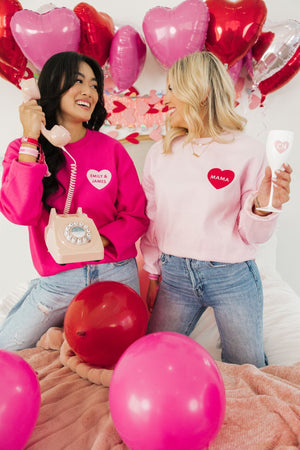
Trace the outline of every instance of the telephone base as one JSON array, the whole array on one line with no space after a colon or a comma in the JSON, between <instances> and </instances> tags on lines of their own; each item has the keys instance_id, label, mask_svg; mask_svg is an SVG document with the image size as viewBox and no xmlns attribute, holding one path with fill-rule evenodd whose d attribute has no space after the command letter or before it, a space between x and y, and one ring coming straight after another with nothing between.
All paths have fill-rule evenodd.
<instances>
[{"instance_id":1,"label":"telephone base","mask_svg":"<svg viewBox=\"0 0 300 450\"><path fill-rule=\"evenodd\" d=\"M55 262L61 265L65 264L78 262L99 261L104 258L104 249L101 237L93 221L86 214L82 213L82 209L78 208L76 214L59 214L52 208L50 212L49 222L45 230L45 241L48 249Z\"/></svg>"}]
</instances>

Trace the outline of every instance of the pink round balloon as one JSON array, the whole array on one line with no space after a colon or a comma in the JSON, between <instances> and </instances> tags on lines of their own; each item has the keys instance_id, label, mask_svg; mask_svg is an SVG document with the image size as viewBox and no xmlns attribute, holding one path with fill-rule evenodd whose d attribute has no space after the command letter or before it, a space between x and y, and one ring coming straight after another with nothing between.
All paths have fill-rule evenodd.
<instances>
[{"instance_id":1,"label":"pink round balloon","mask_svg":"<svg viewBox=\"0 0 300 450\"><path fill-rule=\"evenodd\" d=\"M146 14L143 21L143 29L146 41L152 53L161 64L167 68L171 67L174 62L183 57L196 51L201 51L204 45L206 38L209 20L209 10L204 2L197 0L186 0L175 8L161 7L156 7L149 10Z\"/></svg>"},{"instance_id":2,"label":"pink round balloon","mask_svg":"<svg viewBox=\"0 0 300 450\"><path fill-rule=\"evenodd\" d=\"M174 332L159 332L147 335L134 342L123 354L119 360L114 370L111 381L109 395L109 404L114 425L125 443L131 450L178 450L187 449L192 450L205 448L214 440L223 422L225 409L225 391L223 381L217 365L207 351L195 341L188 337Z\"/></svg>"},{"instance_id":3,"label":"pink round balloon","mask_svg":"<svg viewBox=\"0 0 300 450\"><path fill-rule=\"evenodd\" d=\"M0 350L0 444L1 450L22 450L27 442L32 432L38 417L41 401L41 397L39 383L35 373L28 363L19 356L10 352Z\"/></svg>"},{"instance_id":4,"label":"pink round balloon","mask_svg":"<svg viewBox=\"0 0 300 450\"><path fill-rule=\"evenodd\" d=\"M15 40L28 60L32 62L37 69L41 70L45 62L54 54L64 51L77 51L79 46L80 38L80 20L72 10L64 7L60 8L55 8L41 14L28 10L21 10L16 12L13 16L10 23L11 30Z\"/></svg>"},{"instance_id":5,"label":"pink round balloon","mask_svg":"<svg viewBox=\"0 0 300 450\"><path fill-rule=\"evenodd\" d=\"M129 26L124 26L118 29L112 40L109 57L110 71L111 76L118 90L122 91L130 88L137 79L144 66L146 55L146 45L142 40L139 34L135 29L128 25Z\"/></svg>"}]
</instances>

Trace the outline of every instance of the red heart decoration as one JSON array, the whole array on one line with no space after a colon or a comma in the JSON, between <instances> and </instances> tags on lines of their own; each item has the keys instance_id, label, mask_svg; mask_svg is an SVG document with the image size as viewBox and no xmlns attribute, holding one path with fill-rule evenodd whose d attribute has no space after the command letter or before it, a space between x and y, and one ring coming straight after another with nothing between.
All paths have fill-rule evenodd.
<instances>
[{"instance_id":1,"label":"red heart decoration","mask_svg":"<svg viewBox=\"0 0 300 450\"><path fill-rule=\"evenodd\" d=\"M81 2L74 9L75 13L80 20L81 26L81 38L79 46L79 52L93 58L98 61L101 66L103 66L108 58L111 44L114 33L114 25L112 19L108 14L99 12L87 3Z\"/></svg>"},{"instance_id":2,"label":"red heart decoration","mask_svg":"<svg viewBox=\"0 0 300 450\"><path fill-rule=\"evenodd\" d=\"M134 97L138 95L139 95L139 91L137 91L137 89L133 86L131 86L124 95L126 96L130 96Z\"/></svg>"},{"instance_id":3,"label":"red heart decoration","mask_svg":"<svg viewBox=\"0 0 300 450\"><path fill-rule=\"evenodd\" d=\"M136 139L139 135L139 133L137 132L133 133L132 133L127 136L126 137L125 139L129 142L133 144L139 144L139 140L137 139Z\"/></svg>"},{"instance_id":4,"label":"red heart decoration","mask_svg":"<svg viewBox=\"0 0 300 450\"><path fill-rule=\"evenodd\" d=\"M254 44L259 36L267 14L267 9L263 0L205 0L210 13L210 19L207 33L206 48L213 53L225 64L231 66L238 60L243 57Z\"/></svg>"},{"instance_id":5,"label":"red heart decoration","mask_svg":"<svg viewBox=\"0 0 300 450\"><path fill-rule=\"evenodd\" d=\"M226 170L222 171L221 169L217 168L213 168L208 172L207 176L209 181L215 189L220 189L225 187L230 184L233 180L235 175L233 171L229 170Z\"/></svg>"},{"instance_id":6,"label":"red heart decoration","mask_svg":"<svg viewBox=\"0 0 300 450\"><path fill-rule=\"evenodd\" d=\"M0 76L19 87L19 84L24 74L26 68L27 60L14 39L10 27L10 22L13 15L18 11L22 10L21 4L16 0L1 0L0 5L0 21L1 25L0 30Z\"/></svg>"},{"instance_id":7,"label":"red heart decoration","mask_svg":"<svg viewBox=\"0 0 300 450\"><path fill-rule=\"evenodd\" d=\"M114 110L113 108L113 113L118 113L124 111L126 108L126 106L120 102L116 101L113 101L113 103L115 106Z\"/></svg>"},{"instance_id":8,"label":"red heart decoration","mask_svg":"<svg viewBox=\"0 0 300 450\"><path fill-rule=\"evenodd\" d=\"M160 111L156 108L154 108L154 105L150 104L149 105L149 110L146 112L149 114L155 114L159 112Z\"/></svg>"}]
</instances>

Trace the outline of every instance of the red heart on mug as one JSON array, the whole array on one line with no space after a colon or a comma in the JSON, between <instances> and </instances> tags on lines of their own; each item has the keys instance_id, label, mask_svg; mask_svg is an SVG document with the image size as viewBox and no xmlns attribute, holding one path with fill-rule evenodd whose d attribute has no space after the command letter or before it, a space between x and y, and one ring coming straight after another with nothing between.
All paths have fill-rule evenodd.
<instances>
[{"instance_id":1,"label":"red heart on mug","mask_svg":"<svg viewBox=\"0 0 300 450\"><path fill-rule=\"evenodd\" d=\"M261 32L262 27L265 21L267 13L267 9L263 0L205 0L210 13L210 19L207 32L206 48L213 53L225 64L231 66L242 57L245 56L249 49L253 46Z\"/></svg>"},{"instance_id":2,"label":"red heart on mug","mask_svg":"<svg viewBox=\"0 0 300 450\"><path fill-rule=\"evenodd\" d=\"M225 187L230 184L233 180L235 175L233 171L229 170L222 170L218 168L213 168L208 172L207 176L209 181L215 189L220 189Z\"/></svg>"},{"instance_id":3,"label":"red heart on mug","mask_svg":"<svg viewBox=\"0 0 300 450\"><path fill-rule=\"evenodd\" d=\"M0 24L1 22L0 31L0 76L19 87L19 84L24 74L26 68L27 60L13 37L10 27L10 22L13 15L18 11L22 10L21 4L16 0L1 0L0 5Z\"/></svg>"},{"instance_id":4,"label":"red heart on mug","mask_svg":"<svg viewBox=\"0 0 300 450\"><path fill-rule=\"evenodd\" d=\"M77 5L74 9L75 13L80 20L81 28L81 38L79 46L79 52L95 59L102 67L108 58L111 44L114 33L114 25L112 19L108 14L99 12L93 7L86 3L82 2Z\"/></svg>"}]
</instances>

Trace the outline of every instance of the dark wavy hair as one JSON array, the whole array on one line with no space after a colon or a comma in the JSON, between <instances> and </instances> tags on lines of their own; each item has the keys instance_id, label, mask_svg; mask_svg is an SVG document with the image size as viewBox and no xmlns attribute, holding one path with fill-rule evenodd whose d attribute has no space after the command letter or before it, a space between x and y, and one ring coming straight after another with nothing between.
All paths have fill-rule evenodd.
<instances>
[{"instance_id":1,"label":"dark wavy hair","mask_svg":"<svg viewBox=\"0 0 300 450\"><path fill-rule=\"evenodd\" d=\"M70 51L58 53L49 58L43 67L38 80L38 84L41 96L38 102L45 114L47 130L57 124L57 113L60 109L60 103L61 97L76 81L80 65L83 61L90 66L94 73L97 83L98 101L89 121L83 124L87 129L94 130L99 130L103 124L107 114L104 104L103 90L104 88L104 77L102 69L96 60L85 55ZM54 146L41 134L39 140L45 155L45 159L52 176L43 178L43 197L42 199L45 209L50 210L47 200L49 196L57 191L59 187L59 183L57 179L57 173L66 163L65 155L61 149Z\"/></svg>"}]
</instances>

